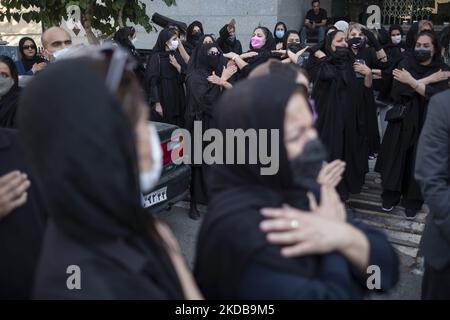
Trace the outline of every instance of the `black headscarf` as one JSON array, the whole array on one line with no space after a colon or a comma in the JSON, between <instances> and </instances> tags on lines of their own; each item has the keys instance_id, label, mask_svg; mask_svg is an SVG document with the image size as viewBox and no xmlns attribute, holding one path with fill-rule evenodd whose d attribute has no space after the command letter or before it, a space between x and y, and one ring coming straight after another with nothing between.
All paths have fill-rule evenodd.
<instances>
[{"instance_id":1,"label":"black headscarf","mask_svg":"<svg viewBox=\"0 0 450 320\"><path fill-rule=\"evenodd\" d=\"M288 38L291 34L296 34L300 36L299 32L295 30L290 30L286 32L283 40L283 50L286 50L288 47L288 42L287 44Z\"/></svg>"},{"instance_id":2,"label":"black headscarf","mask_svg":"<svg viewBox=\"0 0 450 320\"><path fill-rule=\"evenodd\" d=\"M253 48L251 42L250 43L250 49L251 51L260 52L270 52L270 51L275 49L275 41L273 36L269 29L265 27L258 27L254 29L256 30L255 31L258 29L264 30L263 31L266 37L266 41L263 47L259 49Z\"/></svg>"},{"instance_id":3,"label":"black headscarf","mask_svg":"<svg viewBox=\"0 0 450 320\"><path fill-rule=\"evenodd\" d=\"M202 226L199 236L195 274L201 289L207 298L235 298L239 287L240 277L249 263L259 263L281 271L312 277L316 267L316 258L311 256L297 259L285 259L281 255L279 246L269 245L264 234L259 229L259 223L264 219L258 210L267 207L280 207L284 202L298 208L307 209L306 190L295 188L284 143L284 123L287 103L298 87L295 83L282 77L269 75L256 78L239 83L233 90L226 92L216 108L215 118L219 129L225 138L226 129L267 129L269 138L273 129L279 129L279 138L276 142L279 146L279 172L271 176L262 176L259 170L265 166L260 163L240 165L213 165L210 170L208 185L210 200L208 211ZM270 155L272 151L268 141L264 139L260 144L265 144ZM249 148L248 143L245 148L247 164L248 162ZM224 159L229 150L224 149ZM274 89L278 95L272 94Z\"/></svg>"},{"instance_id":4,"label":"black headscarf","mask_svg":"<svg viewBox=\"0 0 450 320\"><path fill-rule=\"evenodd\" d=\"M405 48L405 45L402 40L402 42L398 44L394 44L392 41L392 35L391 37L392 31L396 30L400 31L400 35L403 37L404 36L404 32L402 27L399 25L391 25L388 32L388 37L387 44L385 44L384 48L388 48L399 47Z\"/></svg>"},{"instance_id":5,"label":"black headscarf","mask_svg":"<svg viewBox=\"0 0 450 320\"><path fill-rule=\"evenodd\" d=\"M419 24L417 23L413 23L407 33L406 38L406 46L409 51L413 51L415 46L415 39L419 31Z\"/></svg>"},{"instance_id":6,"label":"black headscarf","mask_svg":"<svg viewBox=\"0 0 450 320\"><path fill-rule=\"evenodd\" d=\"M324 34L324 38L319 40L318 44L314 45L306 50L312 54L313 54L319 50L325 52L325 44L327 40L329 30L339 31L338 30L335 26L330 26L328 27L327 27Z\"/></svg>"},{"instance_id":7,"label":"black headscarf","mask_svg":"<svg viewBox=\"0 0 450 320\"><path fill-rule=\"evenodd\" d=\"M92 64L84 60L68 60L53 65L29 84L20 102L19 123L22 128L21 136L30 160L40 181L45 188L45 194L49 207L50 216L56 225L64 234L81 243L94 246L103 243L115 243L121 238L138 251L146 261L157 261L145 266L160 275L168 296L179 298L179 284L160 239L155 230L150 216L142 207L138 175L138 164L134 131L117 101L108 91L101 76L92 70ZM73 88L77 88L82 94L73 94Z\"/></svg>"},{"instance_id":8,"label":"black headscarf","mask_svg":"<svg viewBox=\"0 0 450 320\"><path fill-rule=\"evenodd\" d=\"M14 62L10 57L1 55L0 58L0 63L3 63L7 65L10 71L14 84L12 88L2 97L0 97L0 127L9 128L17 128L17 124L16 117L21 90L19 86L18 74L16 66Z\"/></svg>"},{"instance_id":9,"label":"black headscarf","mask_svg":"<svg viewBox=\"0 0 450 320\"><path fill-rule=\"evenodd\" d=\"M153 53L158 53L167 51L166 50L166 42L172 38L176 33L176 31L172 28L166 28L162 30L161 30L158 36L157 42L156 43L153 49Z\"/></svg>"},{"instance_id":10,"label":"black headscarf","mask_svg":"<svg viewBox=\"0 0 450 320\"><path fill-rule=\"evenodd\" d=\"M342 56L338 55L332 48L332 43L334 39L338 33L344 33L341 31L333 31L326 36L325 44L324 45L325 53L327 56L328 61L336 65L341 65L351 63L354 61L354 57L353 57L351 52L348 48L347 53L347 54Z\"/></svg>"},{"instance_id":11,"label":"black headscarf","mask_svg":"<svg viewBox=\"0 0 450 320\"><path fill-rule=\"evenodd\" d=\"M286 24L283 22L277 22L277 24L275 26L273 33L275 42L277 43L284 42L285 37L281 38L281 39L276 36L276 31L278 26L281 25L284 27L285 34L285 36L288 30Z\"/></svg>"},{"instance_id":12,"label":"black headscarf","mask_svg":"<svg viewBox=\"0 0 450 320\"><path fill-rule=\"evenodd\" d=\"M220 48L216 43L212 43L212 44L207 43L199 46L196 50L196 54L191 57L192 61L192 65L193 66L189 66L189 70L192 67L193 69L198 70L200 69L205 70L209 72L214 71L216 71L221 63L222 59L222 53ZM213 69L209 62L208 51L213 48L215 48L218 50L219 54L220 55L216 55L218 62Z\"/></svg>"},{"instance_id":13,"label":"black headscarf","mask_svg":"<svg viewBox=\"0 0 450 320\"><path fill-rule=\"evenodd\" d=\"M19 42L19 49L21 60L24 66L25 71L27 71L31 70L34 64L39 63L45 62L45 59L38 55L37 52L37 46L35 42L32 38L28 37L23 37ZM27 57L24 53L24 46L26 41L31 41L35 47L35 54L31 59Z\"/></svg>"},{"instance_id":14,"label":"black headscarf","mask_svg":"<svg viewBox=\"0 0 450 320\"><path fill-rule=\"evenodd\" d=\"M204 33L203 24L199 21L193 21L188 27L186 37L187 42L195 46L199 43L201 35L202 37ZM195 27L197 27L199 28L201 33L199 38L195 38L193 34L193 31Z\"/></svg>"},{"instance_id":15,"label":"black headscarf","mask_svg":"<svg viewBox=\"0 0 450 320\"><path fill-rule=\"evenodd\" d=\"M188 74L197 69L201 67L201 60L204 60L205 56L206 56L207 52L205 54L204 50L207 45L210 45L207 50L215 46L219 51L221 53L220 58L221 63L216 69L215 71L217 75L221 76L223 68L226 65L227 61L223 56L222 51L220 47L216 42L213 34L206 34L201 37L198 44L192 52L190 56L188 67ZM205 38L209 38L213 39L213 44L205 44L204 43Z\"/></svg>"}]
</instances>

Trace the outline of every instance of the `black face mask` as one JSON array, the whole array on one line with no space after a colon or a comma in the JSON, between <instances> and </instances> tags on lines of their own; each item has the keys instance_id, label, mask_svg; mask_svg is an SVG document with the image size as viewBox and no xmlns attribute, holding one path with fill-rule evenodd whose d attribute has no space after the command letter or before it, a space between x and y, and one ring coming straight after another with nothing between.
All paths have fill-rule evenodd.
<instances>
[{"instance_id":1,"label":"black face mask","mask_svg":"<svg viewBox=\"0 0 450 320\"><path fill-rule=\"evenodd\" d=\"M335 53L339 58L343 58L348 57L348 52L349 54L348 48L344 47L336 47L336 49Z\"/></svg>"},{"instance_id":2,"label":"black face mask","mask_svg":"<svg viewBox=\"0 0 450 320\"><path fill-rule=\"evenodd\" d=\"M195 41L199 41L202 36L202 33L200 32L196 32L192 34L192 39Z\"/></svg>"},{"instance_id":3,"label":"black face mask","mask_svg":"<svg viewBox=\"0 0 450 320\"><path fill-rule=\"evenodd\" d=\"M220 59L220 55L208 55L207 57L207 61L208 65L211 70L215 70L217 67L219 63Z\"/></svg>"},{"instance_id":4,"label":"black face mask","mask_svg":"<svg viewBox=\"0 0 450 320\"><path fill-rule=\"evenodd\" d=\"M348 40L348 45L355 49L360 49L364 47L365 47L366 43L365 38L357 37Z\"/></svg>"},{"instance_id":5,"label":"black face mask","mask_svg":"<svg viewBox=\"0 0 450 320\"><path fill-rule=\"evenodd\" d=\"M424 48L414 49L414 58L420 63L424 62L428 60L432 57L432 51L433 50Z\"/></svg>"},{"instance_id":6,"label":"black face mask","mask_svg":"<svg viewBox=\"0 0 450 320\"><path fill-rule=\"evenodd\" d=\"M299 187L310 190L318 184L317 179L324 162L327 157L327 153L325 147L319 139L314 139L306 144L302 153L296 158L290 161L290 166L293 176L294 184Z\"/></svg>"},{"instance_id":7,"label":"black face mask","mask_svg":"<svg viewBox=\"0 0 450 320\"><path fill-rule=\"evenodd\" d=\"M305 47L300 43L293 42L295 43L291 43L287 45L288 49L294 53L297 53Z\"/></svg>"},{"instance_id":8,"label":"black face mask","mask_svg":"<svg viewBox=\"0 0 450 320\"><path fill-rule=\"evenodd\" d=\"M233 45L236 39L236 36L229 36L226 41L228 41L226 42L230 45Z\"/></svg>"}]
</instances>

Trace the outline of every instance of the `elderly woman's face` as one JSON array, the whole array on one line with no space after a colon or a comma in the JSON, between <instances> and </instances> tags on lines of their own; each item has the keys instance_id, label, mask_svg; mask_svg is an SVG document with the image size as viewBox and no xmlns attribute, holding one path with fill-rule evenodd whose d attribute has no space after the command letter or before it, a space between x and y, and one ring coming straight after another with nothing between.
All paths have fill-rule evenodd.
<instances>
[{"instance_id":1,"label":"elderly woman's face","mask_svg":"<svg viewBox=\"0 0 450 320\"><path fill-rule=\"evenodd\" d=\"M306 144L318 136L313 124L313 117L306 100L301 94L295 93L290 99L288 103L285 116L284 141L287 152L288 159L291 160L300 155L303 151Z\"/></svg>"}]
</instances>

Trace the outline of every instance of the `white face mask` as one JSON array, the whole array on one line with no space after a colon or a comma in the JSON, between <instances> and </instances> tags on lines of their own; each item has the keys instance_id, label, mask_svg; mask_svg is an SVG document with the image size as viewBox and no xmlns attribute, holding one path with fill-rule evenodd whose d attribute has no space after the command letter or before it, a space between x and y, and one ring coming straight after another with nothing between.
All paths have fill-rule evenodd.
<instances>
[{"instance_id":1,"label":"white face mask","mask_svg":"<svg viewBox=\"0 0 450 320\"><path fill-rule=\"evenodd\" d=\"M402 36L400 35L396 36L392 36L391 39L393 44L397 44L401 43L402 39Z\"/></svg>"},{"instance_id":2,"label":"white face mask","mask_svg":"<svg viewBox=\"0 0 450 320\"><path fill-rule=\"evenodd\" d=\"M142 193L146 193L150 191L158 184L163 167L163 156L160 142L158 134L153 124L149 123L149 130L151 145L152 168L148 171L142 172L140 174L140 187Z\"/></svg>"},{"instance_id":3,"label":"white face mask","mask_svg":"<svg viewBox=\"0 0 450 320\"><path fill-rule=\"evenodd\" d=\"M65 55L69 50L69 48L67 47L65 48L64 48L53 53L53 56L55 60L56 61Z\"/></svg>"},{"instance_id":4,"label":"white face mask","mask_svg":"<svg viewBox=\"0 0 450 320\"><path fill-rule=\"evenodd\" d=\"M179 46L179 42L176 40L172 41L171 40L171 44L169 48L169 49L173 51L177 50L178 46Z\"/></svg>"},{"instance_id":5,"label":"white face mask","mask_svg":"<svg viewBox=\"0 0 450 320\"><path fill-rule=\"evenodd\" d=\"M14 85L14 80L10 78L0 76L0 98L1 98L7 94L11 89Z\"/></svg>"}]
</instances>

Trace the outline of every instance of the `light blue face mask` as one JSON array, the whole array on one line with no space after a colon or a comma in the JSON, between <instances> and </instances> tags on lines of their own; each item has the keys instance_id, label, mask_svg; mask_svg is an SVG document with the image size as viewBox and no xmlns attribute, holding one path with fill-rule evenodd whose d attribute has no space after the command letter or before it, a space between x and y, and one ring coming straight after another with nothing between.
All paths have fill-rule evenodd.
<instances>
[{"instance_id":1,"label":"light blue face mask","mask_svg":"<svg viewBox=\"0 0 450 320\"><path fill-rule=\"evenodd\" d=\"M284 36L285 35L285 31L281 30L277 30L276 32L276 36L278 39L282 39Z\"/></svg>"},{"instance_id":2,"label":"light blue face mask","mask_svg":"<svg viewBox=\"0 0 450 320\"><path fill-rule=\"evenodd\" d=\"M13 79L1 76L0 77L0 98L1 98L9 92L14 85L14 81Z\"/></svg>"}]
</instances>

